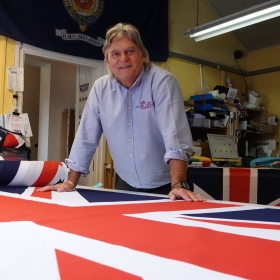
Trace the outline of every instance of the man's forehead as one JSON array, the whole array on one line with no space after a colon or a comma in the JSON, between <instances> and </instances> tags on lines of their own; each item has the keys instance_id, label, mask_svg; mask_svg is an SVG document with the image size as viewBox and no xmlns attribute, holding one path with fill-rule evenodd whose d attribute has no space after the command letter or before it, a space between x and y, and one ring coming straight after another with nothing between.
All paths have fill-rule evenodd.
<instances>
[{"instance_id":1,"label":"man's forehead","mask_svg":"<svg viewBox=\"0 0 280 280\"><path fill-rule=\"evenodd\" d=\"M126 37L122 37L122 38L116 40L112 42L109 48L109 50L110 52L115 50L124 49L133 48L137 48L137 47L130 39Z\"/></svg>"},{"instance_id":2,"label":"man's forehead","mask_svg":"<svg viewBox=\"0 0 280 280\"><path fill-rule=\"evenodd\" d=\"M123 47L119 46L118 48L118 46L114 47L111 49L109 49L110 54L111 53L117 51L124 51L134 49L134 50L138 48L134 45L130 45L132 46L127 46Z\"/></svg>"}]
</instances>

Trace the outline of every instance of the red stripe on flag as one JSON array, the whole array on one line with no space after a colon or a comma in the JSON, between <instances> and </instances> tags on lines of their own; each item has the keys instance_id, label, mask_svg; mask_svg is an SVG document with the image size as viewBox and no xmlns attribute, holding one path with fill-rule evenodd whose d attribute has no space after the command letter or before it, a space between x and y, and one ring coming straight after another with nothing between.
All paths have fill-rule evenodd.
<instances>
[{"instance_id":1,"label":"red stripe on flag","mask_svg":"<svg viewBox=\"0 0 280 280\"><path fill-rule=\"evenodd\" d=\"M133 280L134 279L142 279L142 278L114 268L104 265L70 254L61 251L56 249L55 251L58 263L59 271L61 279L123 279L121 280L129 279Z\"/></svg>"},{"instance_id":2,"label":"red stripe on flag","mask_svg":"<svg viewBox=\"0 0 280 280\"><path fill-rule=\"evenodd\" d=\"M70 207L24 200L0 196L0 204L5 211L0 215L0 221L32 221L40 225L90 238L97 240L166 258L185 262L216 271L249 279L274 279L279 271L279 262L280 242L212 230L205 228L185 226L125 216L125 214L129 214L156 211L184 210L231 207L229 204L203 203L174 202L139 204L81 207ZM75 265L76 270L80 270L82 267Z\"/></svg>"},{"instance_id":3,"label":"red stripe on flag","mask_svg":"<svg viewBox=\"0 0 280 280\"><path fill-rule=\"evenodd\" d=\"M208 269L248 279L273 279L279 270L279 258L280 242L228 233L215 231L204 228L175 225L130 217L121 217L117 216L112 219L108 217L100 217L94 221L95 226L98 230L94 234L94 238L108 243L115 244L154 255L166 258L185 262ZM101 229L107 228L107 232ZM108 225L110 225L110 230L108 230ZM89 217L88 223L91 222ZM112 228L114 233L112 234Z\"/></svg>"},{"instance_id":4,"label":"red stripe on flag","mask_svg":"<svg viewBox=\"0 0 280 280\"><path fill-rule=\"evenodd\" d=\"M43 167L42 171L39 177L32 185L33 186L44 186L51 182L52 180L55 176L57 172L59 165L61 165L61 163L59 162L45 161Z\"/></svg>"},{"instance_id":5,"label":"red stripe on flag","mask_svg":"<svg viewBox=\"0 0 280 280\"><path fill-rule=\"evenodd\" d=\"M250 169L244 168L245 169L239 168L230 168L229 171L230 176L229 181L230 185L229 196L229 200L232 201L240 202L249 203L250 193Z\"/></svg>"},{"instance_id":6,"label":"red stripe on flag","mask_svg":"<svg viewBox=\"0 0 280 280\"><path fill-rule=\"evenodd\" d=\"M52 199L52 192L50 191L45 192L41 192L37 191L39 187L36 187L31 195L33 197L38 197L48 199Z\"/></svg>"}]
</instances>

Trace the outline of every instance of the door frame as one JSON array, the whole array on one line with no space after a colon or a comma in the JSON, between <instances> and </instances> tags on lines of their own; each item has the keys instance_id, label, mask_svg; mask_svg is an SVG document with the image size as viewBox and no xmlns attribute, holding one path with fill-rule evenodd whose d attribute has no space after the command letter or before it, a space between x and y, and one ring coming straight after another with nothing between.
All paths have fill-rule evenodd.
<instances>
[{"instance_id":1,"label":"door frame","mask_svg":"<svg viewBox=\"0 0 280 280\"><path fill-rule=\"evenodd\" d=\"M96 60L68 55L42 49L26 44L20 42L16 42L15 61L15 67L24 68L25 62L25 55L28 54L37 57L73 64L77 66L85 66L93 68L93 78L96 79L106 74L106 68L104 62ZM49 118L45 116L49 116L50 84L51 67L46 64L38 64L41 70L41 80L43 74L43 85L40 85L40 100L42 98L42 105L40 101L39 126L45 134L49 129ZM95 164L91 164L91 172L86 181L87 185L94 185L100 182L103 183L104 179L104 175L103 166L105 162L106 142L104 135L102 135L100 142L93 159ZM44 142L44 145L38 145L38 158L40 154L40 160L48 160L47 156L48 154L48 143ZM18 112L22 114L23 98L23 92L18 92ZM77 97L79 88L76 85L76 97ZM46 137L40 141L47 141ZM78 109L78 105L76 100L76 109ZM40 129L39 131L39 142L40 140ZM40 146L42 150L39 151ZM76 132L77 127L75 129Z\"/></svg>"}]
</instances>

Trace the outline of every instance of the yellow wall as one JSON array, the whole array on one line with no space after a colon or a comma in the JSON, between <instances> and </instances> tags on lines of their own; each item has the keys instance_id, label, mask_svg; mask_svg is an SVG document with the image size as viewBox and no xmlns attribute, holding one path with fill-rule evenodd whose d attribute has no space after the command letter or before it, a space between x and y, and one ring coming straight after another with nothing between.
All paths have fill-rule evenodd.
<instances>
[{"instance_id":1,"label":"yellow wall","mask_svg":"<svg viewBox=\"0 0 280 280\"><path fill-rule=\"evenodd\" d=\"M200 70L198 64L175 58L171 57L166 63L160 63L154 62L159 66L169 71L176 77L180 84L183 94L184 100L189 100L190 96L195 94L201 87L200 82ZM244 79L242 76L230 73L209 67L205 66L202 66L202 74L203 86L209 86L212 91L217 85L226 86L226 79L230 78L232 82L232 86L238 90L238 95L242 94L245 84Z\"/></svg>"},{"instance_id":2,"label":"yellow wall","mask_svg":"<svg viewBox=\"0 0 280 280\"><path fill-rule=\"evenodd\" d=\"M203 41L197 42L192 38L187 37L182 38L184 33L189 29L195 27L197 24L197 0L173 0L169 2L169 47L170 51L206 60L215 63L224 65L238 69L233 54L235 50L242 50L244 53L244 57L246 58L247 54L244 48L234 35L233 33L228 33L212 38ZM219 18L217 14L209 4L207 0L199 0L199 10L198 21L199 25L206 23ZM239 62L242 69L246 70L246 59L242 59Z\"/></svg>"},{"instance_id":3,"label":"yellow wall","mask_svg":"<svg viewBox=\"0 0 280 280\"><path fill-rule=\"evenodd\" d=\"M196 26L197 22L197 0L173 0L169 2L169 51L200 59L233 68L237 70L239 69L235 61L233 54L235 50L242 50L245 57L238 62L242 69L246 70L247 65L246 60L247 54L244 48L234 35L230 33L219 36L200 42L195 42L194 39L187 37L183 38L183 34L189 29ZM188 100L190 96L194 94L200 87L200 70L198 64L181 59L170 57L166 63L155 63L170 71L178 80L182 89L184 100ZM216 85L226 85L226 78L231 78L233 87L238 89L238 94L241 95L245 84L244 79L242 76L221 71L217 69L202 65L202 78L203 86L208 86L212 91ZM214 20L219 17L209 4L207 0L199 0L199 6L198 25Z\"/></svg>"},{"instance_id":4,"label":"yellow wall","mask_svg":"<svg viewBox=\"0 0 280 280\"><path fill-rule=\"evenodd\" d=\"M195 42L194 39L188 37L182 38L183 34L189 29L197 25L197 0L173 0L169 2L169 47L170 51L181 54L201 59L218 64L221 64L232 68L239 69L233 54L235 50L242 50L244 54L243 58L239 59L238 63L242 70L247 71L253 71L272 67L276 67L280 65L280 46L276 46L261 50L248 53L232 32L225 34L199 42ZM277 93L280 88L280 71L272 73L263 74L247 78L248 89L253 90L261 94L264 98L263 104L266 110L280 117L280 110L278 105L280 101L280 94ZM199 68L197 64L175 58L169 58L167 63L160 65L174 74L180 83L185 101L199 88ZM233 87L238 89L238 96L247 88L243 77L239 75L228 73L211 68L202 65L202 70L203 84L208 84L212 89L216 85L224 85L227 77L231 78ZM199 0L198 25L218 19L218 16L209 4L207 0Z\"/></svg>"},{"instance_id":5,"label":"yellow wall","mask_svg":"<svg viewBox=\"0 0 280 280\"><path fill-rule=\"evenodd\" d=\"M280 71L275 72L253 76L248 79L248 89L253 90L260 94L264 98L261 104L269 113L277 115L280 119L280 111L279 107L280 101L280 93L279 95L280 87ZM252 52L250 54L247 61L248 65L248 70L252 71L274 67L280 67L280 46L274 46L269 48ZM278 125L278 131L277 140L279 140L280 127ZM278 145L279 148L279 142Z\"/></svg>"},{"instance_id":6,"label":"yellow wall","mask_svg":"<svg viewBox=\"0 0 280 280\"><path fill-rule=\"evenodd\" d=\"M280 92L280 72L279 71L270 73L253 76L248 79L248 84L249 90L253 90L257 92L263 96L263 100L262 104L271 114L277 114L280 118L280 111L279 107L280 97L279 90ZM265 49L252 52L250 54L247 61L248 65L248 70L252 71L274 67L280 66L280 46L275 46L268 49Z\"/></svg>"},{"instance_id":7,"label":"yellow wall","mask_svg":"<svg viewBox=\"0 0 280 280\"><path fill-rule=\"evenodd\" d=\"M266 68L275 67L280 65L280 46L272 46L272 47L260 50L254 51L249 53L249 55L247 59L248 71L252 71L261 69Z\"/></svg>"},{"instance_id":8,"label":"yellow wall","mask_svg":"<svg viewBox=\"0 0 280 280\"><path fill-rule=\"evenodd\" d=\"M280 87L280 73L278 72L273 72L275 73L264 74L256 76L250 77L248 82L249 90L253 90L260 94L263 98L261 105L270 113L278 115L278 118L280 118L280 110L279 106L280 102L280 93L279 95Z\"/></svg>"},{"instance_id":9,"label":"yellow wall","mask_svg":"<svg viewBox=\"0 0 280 280\"><path fill-rule=\"evenodd\" d=\"M15 59L15 41L11 39L4 37L0 35L0 114L7 113L11 111L12 111L13 96L13 92L8 90L7 83L7 68L10 67L14 67Z\"/></svg>"}]
</instances>

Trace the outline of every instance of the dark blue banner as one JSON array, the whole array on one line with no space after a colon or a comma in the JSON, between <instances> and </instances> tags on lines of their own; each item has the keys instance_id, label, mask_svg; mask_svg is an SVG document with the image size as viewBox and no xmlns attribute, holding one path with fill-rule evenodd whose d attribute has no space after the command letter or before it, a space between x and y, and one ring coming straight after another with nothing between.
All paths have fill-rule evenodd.
<instances>
[{"instance_id":1,"label":"dark blue banner","mask_svg":"<svg viewBox=\"0 0 280 280\"><path fill-rule=\"evenodd\" d=\"M102 48L107 29L120 22L133 24L139 29L144 43L150 55L150 60L157 61L166 61L168 56L168 0L101 0L58 0L46 1L30 0L26 1L22 0L10 0L8 1L0 1L0 34L20 42L35 46L44 49L65 54L94 59L103 60Z\"/></svg>"}]
</instances>

